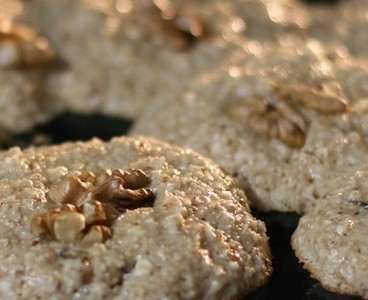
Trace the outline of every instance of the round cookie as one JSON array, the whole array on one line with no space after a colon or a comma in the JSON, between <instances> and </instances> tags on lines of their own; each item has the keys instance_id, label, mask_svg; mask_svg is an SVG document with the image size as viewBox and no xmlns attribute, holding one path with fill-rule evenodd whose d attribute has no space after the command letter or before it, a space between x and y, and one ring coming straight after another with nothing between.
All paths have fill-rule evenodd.
<instances>
[{"instance_id":1,"label":"round cookie","mask_svg":"<svg viewBox=\"0 0 368 300\"><path fill-rule=\"evenodd\" d=\"M66 109L85 113L96 112L125 117L137 117L146 106L157 97L165 97L167 91L177 89L200 71L207 69L237 51L241 51L242 35L234 31L231 24L234 13L229 6L220 1L170 1L168 7L164 7L164 1L118 1L60 0L56 1L36 0L28 4L24 14L18 19L39 29L49 38L56 49L57 56L64 64L66 68L48 75L45 85L48 89L49 97L55 100L55 106L60 110Z\"/></svg>"},{"instance_id":2,"label":"round cookie","mask_svg":"<svg viewBox=\"0 0 368 300\"><path fill-rule=\"evenodd\" d=\"M247 200L243 192L235 186L235 182L210 161L188 150L178 148L152 140L140 138L116 138L106 143L96 139L85 143L79 142L41 148L32 148L22 151L16 147L0 154L1 167L0 176L0 229L1 244L0 295L19 299L42 298L65 299L102 299L238 299L265 283L271 272L269 247L264 224L251 216Z\"/></svg>"},{"instance_id":3,"label":"round cookie","mask_svg":"<svg viewBox=\"0 0 368 300\"><path fill-rule=\"evenodd\" d=\"M366 237L366 233L368 229L368 199L367 172L366 163L362 166L354 168L357 170L349 175L339 176L331 190L334 194L327 197L322 201L311 211L301 218L298 226L292 237L292 244L297 256L307 270L311 272L311 276L318 280L326 288L335 292L368 298L368 287L366 276L368 269L368 243Z\"/></svg>"},{"instance_id":4,"label":"round cookie","mask_svg":"<svg viewBox=\"0 0 368 300\"><path fill-rule=\"evenodd\" d=\"M366 132L356 125L355 117L359 116L364 120L367 114L360 107L368 95L365 85L367 62L353 60L344 51L324 49L318 42L310 41L305 45L290 44L265 48L250 43L244 56L233 57L229 59L227 69L216 68L195 78L193 83L170 97L176 100L175 105L168 105L166 101L152 103L134 126L131 134L150 135L160 139L191 148L212 159L231 174L236 176L253 204L258 209L266 211L274 210L303 212L309 209L322 197L327 193L325 182L350 165L358 164L364 159L367 149L365 136Z\"/></svg>"}]
</instances>

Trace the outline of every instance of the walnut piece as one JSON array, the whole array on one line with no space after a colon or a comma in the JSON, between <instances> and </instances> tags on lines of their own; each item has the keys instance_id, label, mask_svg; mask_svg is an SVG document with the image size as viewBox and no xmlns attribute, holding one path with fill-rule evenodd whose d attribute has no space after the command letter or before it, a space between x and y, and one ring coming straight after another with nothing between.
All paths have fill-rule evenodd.
<instances>
[{"instance_id":1,"label":"walnut piece","mask_svg":"<svg viewBox=\"0 0 368 300\"><path fill-rule=\"evenodd\" d=\"M171 48L178 50L186 50L190 48L200 39L204 36L204 28L202 23L200 19L194 16L184 12L177 12L171 15L169 14L163 14L162 19L162 25L163 29L167 36L167 41Z\"/></svg>"},{"instance_id":2,"label":"walnut piece","mask_svg":"<svg viewBox=\"0 0 368 300\"><path fill-rule=\"evenodd\" d=\"M272 138L279 139L287 145L294 148L300 148L304 145L309 124L307 120L300 112L285 101L284 101L271 97L266 100L259 97L250 97L245 101L237 101L231 102L227 108L227 114L230 118L240 122L257 133Z\"/></svg>"},{"instance_id":3,"label":"walnut piece","mask_svg":"<svg viewBox=\"0 0 368 300\"><path fill-rule=\"evenodd\" d=\"M62 211L55 215L53 225L53 229L54 235L57 240L64 241L74 241L80 232L84 229L86 225L85 223L85 219L84 215L77 212Z\"/></svg>"},{"instance_id":4,"label":"walnut piece","mask_svg":"<svg viewBox=\"0 0 368 300\"><path fill-rule=\"evenodd\" d=\"M137 169L129 169L126 171L122 171L121 169L117 169L112 172L111 176L114 177L118 177L122 178L124 182L123 187L124 185L124 188L134 189L138 189L143 188L149 185L150 183L150 179L146 173L141 170Z\"/></svg>"},{"instance_id":5,"label":"walnut piece","mask_svg":"<svg viewBox=\"0 0 368 300\"><path fill-rule=\"evenodd\" d=\"M83 237L82 241L81 241L84 246L90 246L96 243L102 243L106 241L107 239L111 238L111 231L108 227L100 225L93 225L89 230L87 234Z\"/></svg>"},{"instance_id":6,"label":"walnut piece","mask_svg":"<svg viewBox=\"0 0 368 300\"><path fill-rule=\"evenodd\" d=\"M106 202L110 204L119 211L123 211L127 209L132 209L150 204L153 197L153 193L151 189L145 188L150 182L149 178L146 173L140 170L130 170L126 171L118 170L114 170L110 178L97 188L93 192L92 198L102 202Z\"/></svg>"},{"instance_id":7,"label":"walnut piece","mask_svg":"<svg viewBox=\"0 0 368 300\"><path fill-rule=\"evenodd\" d=\"M207 31L201 19L192 12L182 9L177 9L171 6L170 2L162 1L152 1L151 12L158 25L158 27L164 34L166 38L166 41L171 48L178 51L183 50L187 50L193 46L198 41L207 35Z\"/></svg>"},{"instance_id":8,"label":"walnut piece","mask_svg":"<svg viewBox=\"0 0 368 300\"><path fill-rule=\"evenodd\" d=\"M40 36L30 28L25 26L18 26L5 31L0 31L0 68L36 67L42 66L51 61L54 57L54 53L49 43L45 38Z\"/></svg>"},{"instance_id":9,"label":"walnut piece","mask_svg":"<svg viewBox=\"0 0 368 300\"><path fill-rule=\"evenodd\" d=\"M327 92L320 90L314 89L310 87L304 85L298 84L293 85L276 85L274 86L276 93L281 98L285 99L289 99L298 103L305 107L305 108L313 110L320 113L329 114L333 114L342 113L347 110L347 106L344 100L340 97L336 95L331 92Z\"/></svg>"},{"instance_id":10,"label":"walnut piece","mask_svg":"<svg viewBox=\"0 0 368 300\"><path fill-rule=\"evenodd\" d=\"M302 84L280 85L275 83L271 83L274 90L274 95L262 98L258 96L249 97L243 101L231 101L226 108L226 112L229 117L242 123L257 133L272 138L277 138L287 145L294 148L302 148L305 142L309 126L309 122L300 110L298 110L298 106L302 106L320 113L331 114L343 113L348 109L344 99L331 92L311 88Z\"/></svg>"},{"instance_id":11,"label":"walnut piece","mask_svg":"<svg viewBox=\"0 0 368 300\"><path fill-rule=\"evenodd\" d=\"M48 195L51 200L56 203L70 203L79 206L87 200L88 196L86 193L88 190L88 185L80 180L77 176L68 176L63 179L60 183L51 187L49 191Z\"/></svg>"},{"instance_id":12,"label":"walnut piece","mask_svg":"<svg viewBox=\"0 0 368 300\"><path fill-rule=\"evenodd\" d=\"M55 209L39 215L32 219L31 224L31 230L34 234L39 235L49 235L54 238L61 241L74 241L79 234L85 227L85 217L81 214L75 211L64 210L58 209Z\"/></svg>"},{"instance_id":13,"label":"walnut piece","mask_svg":"<svg viewBox=\"0 0 368 300\"><path fill-rule=\"evenodd\" d=\"M56 208L35 216L31 221L31 231L36 235L43 237L50 237L57 240L67 242L80 241L82 246L90 246L95 243L101 243L112 237L112 233L110 228L119 215L129 209L134 209L145 206L153 205L154 196L151 188L147 188L151 181L148 175L144 171L137 169L129 169L125 171L117 169L112 172L108 169L102 171L97 175L91 172L85 172L78 177L73 175L66 176L57 184L50 187L48 194L49 199Z\"/></svg>"},{"instance_id":14,"label":"walnut piece","mask_svg":"<svg viewBox=\"0 0 368 300\"><path fill-rule=\"evenodd\" d=\"M107 216L104 205L100 202L95 200L91 200L83 204L80 210L83 214L84 215L86 220L86 224L88 225L96 223L102 223L107 222Z\"/></svg>"}]
</instances>

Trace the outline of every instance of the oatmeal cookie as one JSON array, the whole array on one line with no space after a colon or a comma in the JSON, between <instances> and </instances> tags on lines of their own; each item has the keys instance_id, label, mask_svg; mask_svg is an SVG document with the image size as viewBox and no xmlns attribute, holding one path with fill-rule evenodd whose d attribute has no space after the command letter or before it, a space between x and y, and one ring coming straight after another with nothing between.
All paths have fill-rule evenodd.
<instances>
[{"instance_id":1,"label":"oatmeal cookie","mask_svg":"<svg viewBox=\"0 0 368 300\"><path fill-rule=\"evenodd\" d=\"M367 2L363 0L335 1L314 1L292 0L243 0L241 1L233 1L231 5L236 6L233 26L243 33L246 38L263 43L267 43L282 40L286 41L292 39L298 40L302 43L311 38L317 39L325 44L332 44L338 47L345 47L352 55L367 58L368 52L368 42L367 38L368 22L367 17L368 9Z\"/></svg>"},{"instance_id":2,"label":"oatmeal cookie","mask_svg":"<svg viewBox=\"0 0 368 300\"><path fill-rule=\"evenodd\" d=\"M23 12L23 7L22 2L14 0L5 0L0 2L0 114L0 128L1 132L17 133L29 130L36 124L46 120L49 114L44 109L46 105L42 99L41 103L43 68L53 59L53 51L47 40L31 28L24 25L15 24L15 19ZM0 144L4 136L0 135Z\"/></svg>"},{"instance_id":3,"label":"oatmeal cookie","mask_svg":"<svg viewBox=\"0 0 368 300\"><path fill-rule=\"evenodd\" d=\"M38 97L39 89L39 78L38 74L29 74L13 70L0 70L0 126L2 130L13 133L17 133L29 130L36 124L46 120L48 118L48 114L44 112L41 107L42 103L40 102Z\"/></svg>"},{"instance_id":4,"label":"oatmeal cookie","mask_svg":"<svg viewBox=\"0 0 368 300\"><path fill-rule=\"evenodd\" d=\"M292 237L292 244L298 258L311 273L312 277L316 278L327 289L339 293L359 296L368 299L368 288L366 277L368 270L368 243L366 237L368 226L367 218L368 207L367 165L357 167L350 175L340 176L331 189L334 193L322 201L310 212L301 218L298 226Z\"/></svg>"},{"instance_id":5,"label":"oatmeal cookie","mask_svg":"<svg viewBox=\"0 0 368 300\"><path fill-rule=\"evenodd\" d=\"M233 52L241 51L243 36L231 27L233 13L232 8L221 1L125 1L61 0L54 1L42 0L34 0L27 5L25 11L18 20L40 29L49 38L56 49L58 57L65 65L64 71L51 73L46 79L46 86L51 99L55 99L55 105L60 110L66 109L84 113L99 112L111 115L135 118L139 115L143 108L157 97L165 97L167 90L175 90L199 72L219 63Z\"/></svg>"},{"instance_id":6,"label":"oatmeal cookie","mask_svg":"<svg viewBox=\"0 0 368 300\"><path fill-rule=\"evenodd\" d=\"M32 148L22 151L16 147L0 154L1 167L0 176L0 250L0 296L21 299L39 298L72 299L239 299L266 282L271 272L269 247L264 224L251 216L247 200L243 192L235 186L235 181L226 175L212 162L188 150L178 148L152 140L140 138L116 138L106 143L96 139L85 143L80 142L40 148Z\"/></svg>"},{"instance_id":7,"label":"oatmeal cookie","mask_svg":"<svg viewBox=\"0 0 368 300\"><path fill-rule=\"evenodd\" d=\"M269 49L250 44L244 57L233 58L228 62L229 68L222 71L217 68L194 79L193 83L172 96L176 101L174 106L165 101L152 103L134 126L131 134L150 135L174 143L192 148L215 161L231 174L237 177L255 207L266 212L271 210L304 212L328 192L325 183L347 167L361 162L364 158L367 150L365 125L358 125L359 121L366 119L367 115L361 107L365 105L368 94L365 83L367 76L367 62L353 60L345 51L326 49L317 41L310 41L305 45L291 45L279 46Z\"/></svg>"}]
</instances>

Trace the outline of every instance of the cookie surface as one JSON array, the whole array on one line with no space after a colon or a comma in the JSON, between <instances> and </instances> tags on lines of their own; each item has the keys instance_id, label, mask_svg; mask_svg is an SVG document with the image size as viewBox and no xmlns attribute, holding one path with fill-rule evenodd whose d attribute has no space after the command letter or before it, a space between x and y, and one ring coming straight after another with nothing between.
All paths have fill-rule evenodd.
<instances>
[{"instance_id":1,"label":"cookie surface","mask_svg":"<svg viewBox=\"0 0 368 300\"><path fill-rule=\"evenodd\" d=\"M366 119L366 112L361 107L366 103L367 91L363 80L367 75L367 64L363 61L356 62L346 54L341 54L337 51L331 53L313 40L306 46L289 45L276 47L269 50L259 47L250 46L247 55L229 62L229 69L221 70L217 68L196 78L193 84L185 88L172 98L177 100L173 106L164 101L153 103L136 123L131 135L137 134L150 135L180 145L193 148L200 153L211 158L231 174L238 177L254 206L262 210L294 211L301 212L306 210L327 193L324 183L346 167L360 162L365 158L366 146L364 125L358 126L359 120Z\"/></svg>"},{"instance_id":2,"label":"cookie surface","mask_svg":"<svg viewBox=\"0 0 368 300\"><path fill-rule=\"evenodd\" d=\"M37 28L47 36L55 47L57 56L65 65L65 69L47 76L45 85L50 98L54 99L56 107L85 113L96 112L125 117L137 117L148 103L154 100L156 96L165 97L167 90L175 90L197 73L217 63L236 49L241 50L242 35L232 31L231 24L233 12L221 1L170 1L168 8L156 5L154 1L104 1L100 2L85 0L50 1L38 0L25 5L25 11L18 20Z\"/></svg>"},{"instance_id":3,"label":"cookie surface","mask_svg":"<svg viewBox=\"0 0 368 300\"><path fill-rule=\"evenodd\" d=\"M368 298L366 275L368 271L368 243L366 237L368 225L367 219L368 209L367 187L366 180L368 175L366 165L354 169L357 170L350 175L340 176L335 183L335 188L331 189L331 195L322 201L310 212L301 218L298 226L292 237L292 245L299 259L314 278L320 281L324 287L335 292Z\"/></svg>"},{"instance_id":4,"label":"cookie surface","mask_svg":"<svg viewBox=\"0 0 368 300\"><path fill-rule=\"evenodd\" d=\"M6 133L18 133L30 130L37 124L44 122L53 115L44 109L48 105L42 102L39 96L40 73L36 71L31 71L26 73L15 70L0 70L0 88L1 92L0 97L0 130ZM4 138L0 136L0 144Z\"/></svg>"},{"instance_id":5,"label":"cookie surface","mask_svg":"<svg viewBox=\"0 0 368 300\"><path fill-rule=\"evenodd\" d=\"M190 151L173 147L149 139L117 138L107 143L96 140L85 143L72 143L56 146L22 151L16 148L1 153L0 198L1 246L0 295L19 299L46 298L100 299L106 297L113 299L238 299L265 283L271 272L269 249L264 224L251 216L244 193L234 185L234 181L225 175L210 161ZM121 184L118 188L115 184L117 179Z\"/></svg>"},{"instance_id":6,"label":"cookie surface","mask_svg":"<svg viewBox=\"0 0 368 300\"><path fill-rule=\"evenodd\" d=\"M298 40L302 43L311 38L317 39L323 43L333 45L336 47L343 47L353 55L358 57L367 58L368 53L366 32L368 28L368 22L366 17L368 10L366 0L335 1L321 0L322 1L284 0L269 0L265 1L255 0L244 0L232 2L235 7L235 15L243 22L242 29L242 33L249 39L265 43L274 42L280 40L286 41L292 39Z\"/></svg>"},{"instance_id":7,"label":"cookie surface","mask_svg":"<svg viewBox=\"0 0 368 300\"><path fill-rule=\"evenodd\" d=\"M23 12L23 6L22 2L15 0L5 0L0 2L0 114L0 128L1 132L12 133L17 133L29 130L35 125L46 120L50 114L44 109L48 104L41 99L41 85L43 74L42 68L51 60L53 54L50 46L45 39L29 27L15 25L14 20ZM0 136L0 144L4 137Z\"/></svg>"},{"instance_id":8,"label":"cookie surface","mask_svg":"<svg viewBox=\"0 0 368 300\"><path fill-rule=\"evenodd\" d=\"M272 42L296 39L302 43L311 36L347 49L352 53L364 56L365 51L364 34L366 28L364 3L359 0L354 0L352 5L341 4L336 6L323 7L306 5L298 1L261 1L255 0L226 2L220 1L172 1L168 4L151 1L103 1L98 3L90 0L67 1L61 0L52 2L39 0L26 3L15 0L6 0L5 17L11 18L13 23L26 24L39 31L47 38L54 47L59 67L47 73L42 82L42 97L52 102L48 109L52 115L59 111L70 110L82 113L92 113L97 112L110 115L134 118L140 115L147 105L159 98L167 98L167 91L177 91L196 74L210 69L212 65L226 66L228 59L242 53L245 40L254 40L254 44L263 43L267 45ZM356 10L360 12L357 20L348 17ZM330 20L338 20L337 24Z\"/></svg>"}]
</instances>

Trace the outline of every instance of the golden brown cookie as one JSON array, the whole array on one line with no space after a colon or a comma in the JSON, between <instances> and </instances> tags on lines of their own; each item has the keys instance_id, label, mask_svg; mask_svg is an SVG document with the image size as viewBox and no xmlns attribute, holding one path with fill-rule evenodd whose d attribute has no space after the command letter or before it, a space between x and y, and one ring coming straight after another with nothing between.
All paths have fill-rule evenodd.
<instances>
[{"instance_id":1,"label":"golden brown cookie","mask_svg":"<svg viewBox=\"0 0 368 300\"><path fill-rule=\"evenodd\" d=\"M244 194L235 184L234 180L224 174L215 164L191 151L174 147L152 140L140 138L116 138L109 142L97 140L40 148L32 148L22 151L16 147L1 153L0 198L1 247L0 296L21 299L39 298L140 299L233 299L242 297L266 282L271 272L269 247L264 224L251 216L247 200Z\"/></svg>"}]
</instances>

